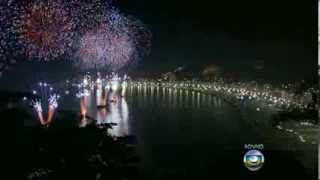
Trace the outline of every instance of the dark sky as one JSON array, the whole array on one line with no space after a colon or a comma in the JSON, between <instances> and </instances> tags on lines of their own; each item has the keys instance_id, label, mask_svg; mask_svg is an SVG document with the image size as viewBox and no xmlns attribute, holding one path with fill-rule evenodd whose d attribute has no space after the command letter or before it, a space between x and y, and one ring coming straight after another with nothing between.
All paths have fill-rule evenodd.
<instances>
[{"instance_id":1,"label":"dark sky","mask_svg":"<svg viewBox=\"0 0 320 180\"><path fill-rule=\"evenodd\" d=\"M227 71L246 71L248 66L256 62L264 61L266 70L271 73L281 72L288 76L305 76L316 75L317 62L316 58L317 48L317 2L309 0L295 2L287 0L251 1L246 0L238 1L228 1L200 0L194 1L172 0L151 1L145 0L118 0L118 6L129 14L133 14L147 24L153 33L153 46L151 55L148 57L142 67L147 66L151 68L155 63L159 63L159 67L169 70L175 66L184 64L188 66L201 68L207 64L219 64Z\"/></svg>"}]
</instances>

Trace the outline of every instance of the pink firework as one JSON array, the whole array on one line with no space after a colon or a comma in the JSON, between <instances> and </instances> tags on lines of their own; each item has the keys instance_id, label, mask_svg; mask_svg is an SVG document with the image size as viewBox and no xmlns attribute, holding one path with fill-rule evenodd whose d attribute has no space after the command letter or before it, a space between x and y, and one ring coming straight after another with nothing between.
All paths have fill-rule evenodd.
<instances>
[{"instance_id":1,"label":"pink firework","mask_svg":"<svg viewBox=\"0 0 320 180\"><path fill-rule=\"evenodd\" d=\"M12 31L11 26L12 28L12 22L14 19L16 11L15 12L15 7L13 6L8 2L6 3L0 3L0 55L0 76L5 70L9 69L12 64L16 63L16 56L19 52L19 50L15 47L14 34Z\"/></svg>"},{"instance_id":2,"label":"pink firework","mask_svg":"<svg viewBox=\"0 0 320 180\"><path fill-rule=\"evenodd\" d=\"M113 0L69 0L69 4L70 8L74 15L74 18L77 24L77 32L83 35L84 34L89 30L93 30L99 28L99 27L101 23L101 19L103 19L107 11L109 11L109 10L111 6L109 2Z\"/></svg>"},{"instance_id":3,"label":"pink firework","mask_svg":"<svg viewBox=\"0 0 320 180\"><path fill-rule=\"evenodd\" d=\"M100 28L94 31L88 32L81 38L80 42L80 46L77 55L78 60L75 65L81 69L99 69L108 68L112 70L117 70L129 63L135 48L130 38L127 34L123 33L122 34L118 34L110 29L107 24L102 24Z\"/></svg>"},{"instance_id":4,"label":"pink firework","mask_svg":"<svg viewBox=\"0 0 320 180\"><path fill-rule=\"evenodd\" d=\"M6 7L4 6L0 6L0 20L1 24L0 28L0 73L1 73L7 68L10 63L8 60L7 55L7 49L8 51L7 44L7 27L6 27L8 23L6 16L5 17L6 11Z\"/></svg>"},{"instance_id":5,"label":"pink firework","mask_svg":"<svg viewBox=\"0 0 320 180\"><path fill-rule=\"evenodd\" d=\"M80 26L85 30L86 30L82 37L81 37L76 57L75 66L80 69L86 70L93 69L108 69L114 71L116 71L138 62L149 52L151 43L151 32L139 21L132 17L128 17L122 14L116 9L108 9L105 14L99 14L91 24L100 24L96 28L92 29L85 26Z\"/></svg>"},{"instance_id":6,"label":"pink firework","mask_svg":"<svg viewBox=\"0 0 320 180\"><path fill-rule=\"evenodd\" d=\"M72 14L68 8L60 1L40 0L36 0L31 3L26 5L21 11L21 15L16 23L17 32L19 33L22 45L25 47L25 53L31 58L36 58L47 61L51 59L54 59L64 54L71 49L73 38L74 36L75 24L71 15Z\"/></svg>"}]
</instances>

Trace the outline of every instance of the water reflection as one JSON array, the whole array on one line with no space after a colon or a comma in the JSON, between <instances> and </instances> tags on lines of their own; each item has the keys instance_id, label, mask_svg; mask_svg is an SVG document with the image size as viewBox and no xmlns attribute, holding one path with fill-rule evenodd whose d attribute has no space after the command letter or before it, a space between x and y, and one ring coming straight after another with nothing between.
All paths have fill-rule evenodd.
<instances>
[{"instance_id":1,"label":"water reflection","mask_svg":"<svg viewBox=\"0 0 320 180\"><path fill-rule=\"evenodd\" d=\"M124 98L121 98L120 101L116 102L110 103L109 110L109 115L104 117L103 116L101 120L104 120L109 123L114 123L118 124L111 129L109 129L109 133L112 135L117 136L125 136L129 135L129 128L128 124L129 118L129 112L128 105Z\"/></svg>"},{"instance_id":2,"label":"water reflection","mask_svg":"<svg viewBox=\"0 0 320 180\"><path fill-rule=\"evenodd\" d=\"M93 123L100 127L107 124L113 124L112 129L109 129L109 133L114 136L124 136L131 135L129 123L130 117L130 111L128 104L132 105L131 107L133 112L137 108L141 108L152 105L157 105L157 107L164 107L173 110L184 108L198 109L205 108L224 108L225 103L221 103L221 99L215 96L209 94L205 94L195 91L162 87L156 87L144 85L145 84L139 85L121 84L120 87L125 87L116 91L110 86L97 86L94 90L85 88L79 100L81 117L80 122L80 127L84 127Z\"/></svg>"},{"instance_id":3,"label":"water reflection","mask_svg":"<svg viewBox=\"0 0 320 180\"><path fill-rule=\"evenodd\" d=\"M84 127L91 123L95 123L99 127L108 124L113 124L112 129L109 129L108 131L110 135L120 137L129 135L129 129L128 125L129 117L129 110L128 105L124 97L122 97L124 90L119 91L115 91L100 87L96 89L95 93L90 93L84 96L80 96L80 115L81 113L80 127Z\"/></svg>"},{"instance_id":4,"label":"water reflection","mask_svg":"<svg viewBox=\"0 0 320 180\"><path fill-rule=\"evenodd\" d=\"M88 112L87 108L88 110L88 103L90 100L90 96L82 96L80 99L80 116L81 114L80 125L78 126L83 127L85 127L88 123L87 112Z\"/></svg>"},{"instance_id":5,"label":"water reflection","mask_svg":"<svg viewBox=\"0 0 320 180\"><path fill-rule=\"evenodd\" d=\"M226 104L220 102L224 100L216 96L209 94L201 93L197 91L188 90L184 89L179 89L164 87L143 85L139 84L140 85L130 85L126 93L127 100L133 103L135 107L143 107L148 106L154 104L171 109L182 108L188 108L197 109L214 107L217 108L222 107Z\"/></svg>"}]
</instances>

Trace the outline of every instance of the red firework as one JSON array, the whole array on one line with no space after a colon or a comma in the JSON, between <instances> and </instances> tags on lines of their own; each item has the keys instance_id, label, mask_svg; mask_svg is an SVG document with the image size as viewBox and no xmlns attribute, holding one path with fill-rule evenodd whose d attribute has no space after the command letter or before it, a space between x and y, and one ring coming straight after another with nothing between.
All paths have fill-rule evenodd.
<instances>
[{"instance_id":1,"label":"red firework","mask_svg":"<svg viewBox=\"0 0 320 180\"><path fill-rule=\"evenodd\" d=\"M74 28L75 26L70 15L67 8L64 7L63 4L58 1L43 1L37 0L26 8L18 23L18 28L21 36L22 42L25 48L26 52L29 57L35 57L41 59L48 60L52 58L55 58L65 53L71 47L74 33Z\"/></svg>"}]
</instances>

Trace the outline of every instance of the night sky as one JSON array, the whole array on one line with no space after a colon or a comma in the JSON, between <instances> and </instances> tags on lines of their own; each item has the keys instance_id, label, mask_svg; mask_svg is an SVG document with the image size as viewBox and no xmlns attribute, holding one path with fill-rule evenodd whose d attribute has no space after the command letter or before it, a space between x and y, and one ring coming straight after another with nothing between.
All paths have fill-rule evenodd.
<instances>
[{"instance_id":1,"label":"night sky","mask_svg":"<svg viewBox=\"0 0 320 180\"><path fill-rule=\"evenodd\" d=\"M251 65L256 61L264 61L269 75L281 71L286 75L292 77L301 73L301 76L311 76L315 75L317 66L316 56L317 34L316 19L317 2L309 0L301 2L293 2L288 0L280 1L273 0L261 2L259 1L206 1L202 0L187 2L181 0L169 1L171 0L153 1L142 0L124 1L119 1L119 6L129 13L134 14L138 17L150 27L154 35L152 53L146 60L145 66L152 67L155 62L161 64L162 69L167 70L177 65L197 66L200 68L208 64L220 64L225 71L246 71L246 67Z\"/></svg>"},{"instance_id":2,"label":"night sky","mask_svg":"<svg viewBox=\"0 0 320 180\"><path fill-rule=\"evenodd\" d=\"M265 68L259 75L266 79L275 80L315 79L317 75L317 2L309 0L298 2L293 2L288 0L278 1L274 0L261 2L257 1L207 1L201 0L188 2L181 0L164 0L158 1L136 0L119 0L114 3L123 12L134 16L146 24L153 34L151 53L136 66L131 68L129 72L137 72L158 73L170 71L179 66L185 66L187 70L199 75L205 66L211 64L219 65L225 74L247 77L254 77L257 73L252 70L254 65L260 62L264 62ZM71 71L70 62L66 56L65 60L56 61L48 63L38 62L29 62L16 64L4 77L14 80L18 76L30 74L31 77L49 73L55 77L62 76Z\"/></svg>"}]
</instances>

